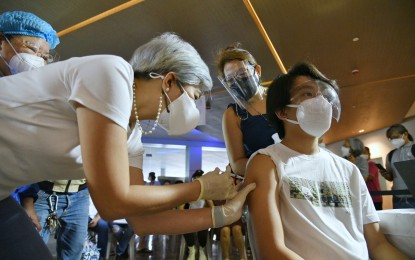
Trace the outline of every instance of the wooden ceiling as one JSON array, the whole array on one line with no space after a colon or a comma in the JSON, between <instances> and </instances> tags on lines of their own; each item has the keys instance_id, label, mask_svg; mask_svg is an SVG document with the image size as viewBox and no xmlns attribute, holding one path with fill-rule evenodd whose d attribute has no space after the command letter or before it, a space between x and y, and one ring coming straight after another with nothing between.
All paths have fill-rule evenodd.
<instances>
[{"instance_id":1,"label":"wooden ceiling","mask_svg":"<svg viewBox=\"0 0 415 260\"><path fill-rule=\"evenodd\" d=\"M216 78L215 55L218 50L234 42L241 42L243 47L251 51L262 68L262 81L267 82L297 62L308 61L313 63L330 78L336 79L341 88L342 113L339 123L334 123L331 130L324 136L327 144L356 135L362 130L366 133L390 126L415 115L415 2L411 0L365 0L251 0L250 2L282 63L278 64L264 37L247 8L248 0L150 0L144 1L98 0L46 0L38 1L16 0L2 0L0 4L0 12L15 10L30 11L51 23L61 36L61 44L56 48L63 60L71 57L98 54L116 54L128 60L135 49L155 36L166 31L175 32L194 45L209 66L214 83L211 108L206 113L206 125L197 128L205 133L223 141L221 126L222 115L231 99ZM73 31L65 30L98 15L104 15L113 10L120 11ZM359 70L359 74L353 75L352 70Z\"/></svg>"}]
</instances>

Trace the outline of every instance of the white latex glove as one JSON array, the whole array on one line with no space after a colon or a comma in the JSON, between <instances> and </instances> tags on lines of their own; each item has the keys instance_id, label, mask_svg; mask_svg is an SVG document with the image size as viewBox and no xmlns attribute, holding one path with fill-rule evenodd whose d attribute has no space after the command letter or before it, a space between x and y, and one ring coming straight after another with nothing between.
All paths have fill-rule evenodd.
<instances>
[{"instance_id":1,"label":"white latex glove","mask_svg":"<svg viewBox=\"0 0 415 260\"><path fill-rule=\"evenodd\" d=\"M229 166L225 169L227 170L221 174L220 168L215 168L215 170L207 173L196 179L195 181L199 181L201 186L201 191L198 200L202 199L209 200L225 200L230 199L235 197L237 193L237 190L234 184L233 180L231 176L231 170Z\"/></svg>"},{"instance_id":2,"label":"white latex glove","mask_svg":"<svg viewBox=\"0 0 415 260\"><path fill-rule=\"evenodd\" d=\"M249 192L255 189L256 185L255 183L251 183L240 191L238 193L235 198L226 202L227 203L221 206L216 206L212 208L212 219L214 228L220 227L231 224L237 221L242 215L244 203Z\"/></svg>"}]
</instances>

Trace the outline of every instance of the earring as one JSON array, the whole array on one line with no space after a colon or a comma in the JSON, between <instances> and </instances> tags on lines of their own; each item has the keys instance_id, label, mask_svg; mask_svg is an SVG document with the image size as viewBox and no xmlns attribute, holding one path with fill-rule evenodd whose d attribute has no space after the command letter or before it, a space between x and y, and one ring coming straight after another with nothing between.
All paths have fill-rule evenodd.
<instances>
[{"instance_id":1,"label":"earring","mask_svg":"<svg viewBox=\"0 0 415 260\"><path fill-rule=\"evenodd\" d=\"M171 91L170 90L170 88L168 87L164 90L167 92Z\"/></svg>"}]
</instances>

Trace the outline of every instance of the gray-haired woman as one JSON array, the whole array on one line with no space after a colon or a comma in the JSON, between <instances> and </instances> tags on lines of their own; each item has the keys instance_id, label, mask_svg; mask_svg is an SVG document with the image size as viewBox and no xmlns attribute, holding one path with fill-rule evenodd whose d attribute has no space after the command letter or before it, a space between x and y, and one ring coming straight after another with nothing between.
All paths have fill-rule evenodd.
<instances>
[{"instance_id":1,"label":"gray-haired woman","mask_svg":"<svg viewBox=\"0 0 415 260\"><path fill-rule=\"evenodd\" d=\"M38 238L28 235L23 237L17 232L5 232L5 230L20 230L26 234L34 233L40 238L23 210L19 209L8 195L18 186L45 180L86 178L91 196L100 215L107 220L126 218L138 234L177 233L186 233L231 223L240 217L245 196L256 186L252 185L237 194L228 170L221 175L218 168L192 183L157 187L138 185L144 183L141 169L143 152L141 140L142 129L138 120L152 119L165 128L169 134L183 134L196 127L199 115L193 101L201 96L203 89L210 89L212 84L207 67L195 49L173 33L166 33L155 38L136 50L131 61L132 66L119 57L108 55L102 55L74 58L13 76L0 78L0 148L0 227L2 231L0 238L0 258L13 256L18 250L25 252L25 247L32 246L31 240ZM185 211L170 210L177 205L199 199L233 199L220 208Z\"/></svg>"}]
</instances>

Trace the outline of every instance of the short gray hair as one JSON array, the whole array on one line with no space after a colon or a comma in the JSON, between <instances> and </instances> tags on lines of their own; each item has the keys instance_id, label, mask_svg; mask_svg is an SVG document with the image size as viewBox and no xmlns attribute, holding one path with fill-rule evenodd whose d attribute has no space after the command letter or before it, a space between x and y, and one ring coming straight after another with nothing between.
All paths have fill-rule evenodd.
<instances>
[{"instance_id":1,"label":"short gray hair","mask_svg":"<svg viewBox=\"0 0 415 260\"><path fill-rule=\"evenodd\" d=\"M164 75L170 72L176 73L177 79L181 82L198 86L203 90L210 90L212 87L212 81L208 67L202 59L196 49L190 44L182 39L176 34L168 32L169 33L164 33L152 39L152 40L136 49L131 58L130 63L135 73L134 72L136 78L150 78L148 73L153 72Z\"/></svg>"},{"instance_id":2,"label":"short gray hair","mask_svg":"<svg viewBox=\"0 0 415 260\"><path fill-rule=\"evenodd\" d=\"M352 154L355 156L359 156L363 153L364 147L365 147L363 143L360 139L356 138L349 138L350 147L352 150Z\"/></svg>"}]
</instances>

